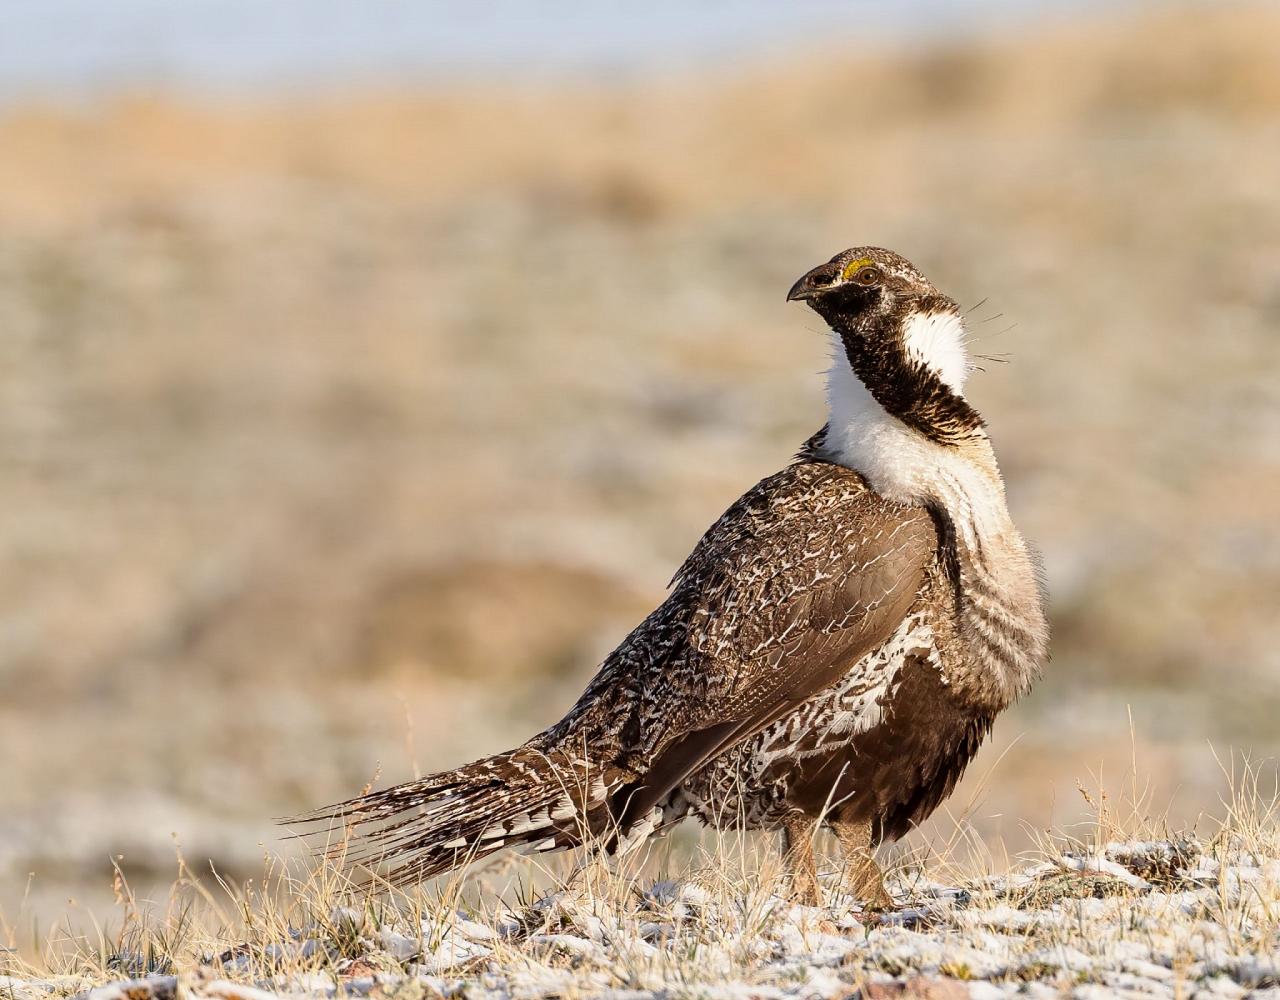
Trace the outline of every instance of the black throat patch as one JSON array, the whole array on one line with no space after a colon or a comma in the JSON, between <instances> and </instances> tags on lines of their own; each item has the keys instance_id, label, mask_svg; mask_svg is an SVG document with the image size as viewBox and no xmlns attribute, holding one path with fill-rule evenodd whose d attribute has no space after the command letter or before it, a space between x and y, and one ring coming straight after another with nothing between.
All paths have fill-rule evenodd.
<instances>
[{"instance_id":1,"label":"black throat patch","mask_svg":"<svg viewBox=\"0 0 1280 1000\"><path fill-rule=\"evenodd\" d=\"M907 353L904 341L905 324L912 314L955 310L954 304L943 295L930 295L904 300L887 309L877 308L860 297L836 294L815 300L811 304L840 337L854 373L884 410L936 443L954 446L982 431L983 417L921 360Z\"/></svg>"}]
</instances>

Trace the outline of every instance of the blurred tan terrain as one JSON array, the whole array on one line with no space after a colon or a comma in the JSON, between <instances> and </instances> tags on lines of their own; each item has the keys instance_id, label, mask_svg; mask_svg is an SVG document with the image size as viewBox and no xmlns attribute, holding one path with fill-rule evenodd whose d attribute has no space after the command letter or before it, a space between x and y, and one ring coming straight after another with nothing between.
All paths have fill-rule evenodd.
<instances>
[{"instance_id":1,"label":"blurred tan terrain","mask_svg":"<svg viewBox=\"0 0 1280 1000\"><path fill-rule=\"evenodd\" d=\"M0 109L0 911L13 915L31 871L37 898L105 892L113 853L142 881L171 873L175 835L189 861L250 873L275 835L269 817L350 795L376 775L386 782L507 747L560 715L606 651L663 596L665 582L701 532L740 492L781 465L822 419L825 342L815 316L782 300L794 277L846 245L875 242L903 251L968 308L977 353L1010 356L974 378L971 394L992 425L1016 517L1045 553L1056 629L1054 665L1036 694L1007 715L953 805L985 836L1019 849L1027 825L1068 822L1084 809L1073 782L1100 766L1108 779L1137 759L1178 819L1215 806L1221 777L1207 744L1275 755L1280 733L1280 11L1222 5L1049 27L998 41L892 52L870 49L759 63L732 77L680 77L599 89L450 90L243 101L120 96L79 106Z\"/></svg>"}]
</instances>

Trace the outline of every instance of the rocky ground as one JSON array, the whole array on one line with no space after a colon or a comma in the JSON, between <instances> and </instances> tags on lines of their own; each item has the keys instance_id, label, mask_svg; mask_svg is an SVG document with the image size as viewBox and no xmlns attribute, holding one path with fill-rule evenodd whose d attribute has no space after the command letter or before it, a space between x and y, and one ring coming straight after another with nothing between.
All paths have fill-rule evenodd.
<instances>
[{"instance_id":1,"label":"rocky ground","mask_svg":"<svg viewBox=\"0 0 1280 1000\"><path fill-rule=\"evenodd\" d=\"M763 887L703 873L681 881L631 882L614 874L576 880L525 905L482 910L446 901L426 909L340 905L269 940L267 920L251 938L203 954L165 955L154 937L143 951L116 950L103 967L53 976L0 977L0 995L18 1000L75 994L90 1000L171 1000L179 996L240 1000L329 996L512 998L576 997L641 998L1047 997L1222 998L1280 996L1280 857L1259 855L1251 839L1231 835L1206 844L1190 838L1110 843L1098 851L1066 851L1006 874L943 883L918 872L901 873L890 883L897 904L891 912L871 916L831 888L828 908L791 906L768 879Z\"/></svg>"}]
</instances>

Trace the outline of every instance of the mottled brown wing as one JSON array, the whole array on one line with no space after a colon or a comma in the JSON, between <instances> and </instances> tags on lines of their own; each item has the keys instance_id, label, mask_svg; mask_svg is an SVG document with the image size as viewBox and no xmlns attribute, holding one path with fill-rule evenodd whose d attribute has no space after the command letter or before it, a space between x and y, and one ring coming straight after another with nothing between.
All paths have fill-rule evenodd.
<instances>
[{"instance_id":1,"label":"mottled brown wing","mask_svg":"<svg viewBox=\"0 0 1280 1000\"><path fill-rule=\"evenodd\" d=\"M865 654L891 637L914 601L938 544L935 527L927 511L886 501L871 491L856 472L823 462L801 462L763 481L729 510L706 534L678 575L671 599L690 608L684 648L649 683L649 722L644 742L653 754L641 786L627 789L621 812L622 830L704 762L755 734L843 676Z\"/></svg>"}]
</instances>

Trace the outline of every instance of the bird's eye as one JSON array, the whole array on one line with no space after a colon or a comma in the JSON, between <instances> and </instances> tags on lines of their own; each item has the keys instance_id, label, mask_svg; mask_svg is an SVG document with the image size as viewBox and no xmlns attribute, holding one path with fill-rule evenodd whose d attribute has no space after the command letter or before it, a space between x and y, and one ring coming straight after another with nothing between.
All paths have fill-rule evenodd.
<instances>
[{"instance_id":1,"label":"bird's eye","mask_svg":"<svg viewBox=\"0 0 1280 1000\"><path fill-rule=\"evenodd\" d=\"M859 270L856 275L857 282L865 286L871 286L879 284L882 278L882 272L877 268L870 265Z\"/></svg>"}]
</instances>

